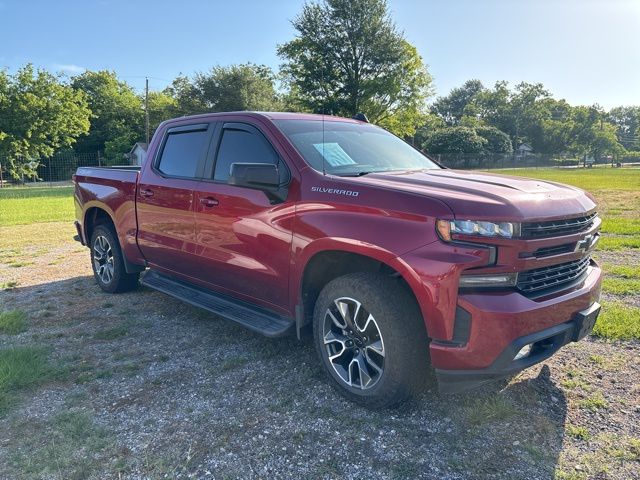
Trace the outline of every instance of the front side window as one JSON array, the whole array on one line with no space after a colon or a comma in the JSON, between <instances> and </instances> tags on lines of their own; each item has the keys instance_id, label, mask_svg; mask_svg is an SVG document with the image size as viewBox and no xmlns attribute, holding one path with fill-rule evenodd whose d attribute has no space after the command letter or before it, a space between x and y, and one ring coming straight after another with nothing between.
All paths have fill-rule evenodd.
<instances>
[{"instance_id":1,"label":"front side window","mask_svg":"<svg viewBox=\"0 0 640 480\"><path fill-rule=\"evenodd\" d=\"M437 169L441 167L399 138L383 129L369 124L336 121L304 120L275 120L276 125L292 143L307 163L317 171L344 176L355 176L374 172Z\"/></svg>"},{"instance_id":2,"label":"front side window","mask_svg":"<svg viewBox=\"0 0 640 480\"><path fill-rule=\"evenodd\" d=\"M169 176L186 177L195 178L197 174L198 165L203 153L207 136L207 130L200 130L196 131L190 131L169 133L166 139L160 160L158 166L158 170L164 174Z\"/></svg>"},{"instance_id":3,"label":"front side window","mask_svg":"<svg viewBox=\"0 0 640 480\"><path fill-rule=\"evenodd\" d=\"M222 137L216 160L214 176L214 180L226 182L230 175L230 171L232 163L259 163L278 164L278 155L262 135L244 130L224 128Z\"/></svg>"}]
</instances>

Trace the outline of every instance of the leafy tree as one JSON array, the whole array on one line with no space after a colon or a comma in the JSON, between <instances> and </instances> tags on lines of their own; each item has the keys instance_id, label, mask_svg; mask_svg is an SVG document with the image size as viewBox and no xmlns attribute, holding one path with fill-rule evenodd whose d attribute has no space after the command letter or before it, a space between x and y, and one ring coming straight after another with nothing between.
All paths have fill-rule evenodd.
<instances>
[{"instance_id":1,"label":"leafy tree","mask_svg":"<svg viewBox=\"0 0 640 480\"><path fill-rule=\"evenodd\" d=\"M106 150L107 142L112 142L108 153L113 161L119 162L118 158L112 157L127 152L133 143L144 138L144 113L142 100L129 85L117 78L115 72L103 71L94 72L88 71L72 79L72 86L77 90L85 93L91 110L91 125L88 135L79 139L74 150L78 152L93 152ZM119 139L121 145L124 139L134 140L124 151L114 152L113 148L115 139Z\"/></svg>"},{"instance_id":2,"label":"leafy tree","mask_svg":"<svg viewBox=\"0 0 640 480\"><path fill-rule=\"evenodd\" d=\"M622 106L611 109L607 116L609 122L616 126L616 133L621 144L628 150L640 150L640 107L636 106Z\"/></svg>"},{"instance_id":3,"label":"leafy tree","mask_svg":"<svg viewBox=\"0 0 640 480\"><path fill-rule=\"evenodd\" d=\"M618 141L616 134L616 126L606 121L606 115L598 105L588 107L574 107L572 112L574 127L572 134L572 150L576 153L582 155L590 154L597 158L610 154L619 154L624 152L624 148Z\"/></svg>"},{"instance_id":4,"label":"leafy tree","mask_svg":"<svg viewBox=\"0 0 640 480\"><path fill-rule=\"evenodd\" d=\"M0 70L0 157L8 160L7 170L15 180L25 176L35 176L39 157L51 156L55 151L73 145L77 138L88 131L90 113L84 94L60 82L60 78L42 70L35 70L29 63L12 76Z\"/></svg>"},{"instance_id":5,"label":"leafy tree","mask_svg":"<svg viewBox=\"0 0 640 480\"><path fill-rule=\"evenodd\" d=\"M446 96L438 98L431 107L431 111L445 121L447 125L453 126L459 124L464 116L469 114L468 106L472 103L479 93L486 89L479 80L472 79L465 82L461 87L455 88Z\"/></svg>"},{"instance_id":6,"label":"leafy tree","mask_svg":"<svg viewBox=\"0 0 640 480\"><path fill-rule=\"evenodd\" d=\"M496 128L491 126L480 126L474 130L478 135L486 141L483 147L483 152L489 154L508 154L512 153L512 145L510 137L507 134Z\"/></svg>"},{"instance_id":7,"label":"leafy tree","mask_svg":"<svg viewBox=\"0 0 640 480\"><path fill-rule=\"evenodd\" d=\"M481 154L488 141L480 136L472 128L464 127L447 127L436 131L428 137L423 147L428 153L435 154Z\"/></svg>"},{"instance_id":8,"label":"leafy tree","mask_svg":"<svg viewBox=\"0 0 640 480\"><path fill-rule=\"evenodd\" d=\"M197 97L209 111L236 111L253 110L264 111L277 110L279 106L279 100L274 87L275 78L271 69L263 65L256 65L249 63L225 67L217 66L212 68L209 72L196 74L194 82Z\"/></svg>"},{"instance_id":9,"label":"leafy tree","mask_svg":"<svg viewBox=\"0 0 640 480\"><path fill-rule=\"evenodd\" d=\"M186 76L181 74L173 80L172 84L163 91L164 94L174 99L177 105L176 115L187 115L207 112L207 108L198 89L191 80Z\"/></svg>"},{"instance_id":10,"label":"leafy tree","mask_svg":"<svg viewBox=\"0 0 640 480\"><path fill-rule=\"evenodd\" d=\"M183 115L207 112L254 110L267 111L280 109L281 102L275 88L275 76L269 67L248 63L223 67L218 65L207 72L196 73L193 79L181 75L175 79L171 86L166 89L164 93L174 99L176 103L176 111Z\"/></svg>"},{"instance_id":11,"label":"leafy tree","mask_svg":"<svg viewBox=\"0 0 640 480\"><path fill-rule=\"evenodd\" d=\"M178 116L183 114L179 108L178 100L165 91L160 92L154 91L149 92L148 103L150 130L150 136L155 131L161 122Z\"/></svg>"},{"instance_id":12,"label":"leafy tree","mask_svg":"<svg viewBox=\"0 0 640 480\"><path fill-rule=\"evenodd\" d=\"M424 117L426 99L430 93L431 79L416 49L405 40L389 16L386 0L325 0L321 3L307 3L292 23L298 33L296 38L278 47L278 53L284 60L282 71L294 97L294 103L304 110L349 116L363 111L372 122L383 125L399 135L412 136Z\"/></svg>"}]
</instances>

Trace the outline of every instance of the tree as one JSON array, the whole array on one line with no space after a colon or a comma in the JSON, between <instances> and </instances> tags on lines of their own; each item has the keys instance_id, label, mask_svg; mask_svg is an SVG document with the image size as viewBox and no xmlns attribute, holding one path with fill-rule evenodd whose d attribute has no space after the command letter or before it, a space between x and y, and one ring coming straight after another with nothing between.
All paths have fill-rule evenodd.
<instances>
[{"instance_id":1,"label":"tree","mask_svg":"<svg viewBox=\"0 0 640 480\"><path fill-rule=\"evenodd\" d=\"M478 126L475 130L478 135L486 141L483 147L483 152L486 154L508 154L512 153L512 145L510 137L507 134L496 128L491 126Z\"/></svg>"},{"instance_id":2,"label":"tree","mask_svg":"<svg viewBox=\"0 0 640 480\"><path fill-rule=\"evenodd\" d=\"M263 65L257 65L249 63L225 67L217 66L212 68L209 72L196 74L193 84L196 92L196 97L208 111L243 111L248 110L269 111L278 110L280 103L274 85L275 78L271 69Z\"/></svg>"},{"instance_id":3,"label":"tree","mask_svg":"<svg viewBox=\"0 0 640 480\"><path fill-rule=\"evenodd\" d=\"M160 92L154 91L149 92L148 103L150 130L151 136L161 122L178 116L184 114L179 110L178 100L165 91Z\"/></svg>"},{"instance_id":4,"label":"tree","mask_svg":"<svg viewBox=\"0 0 640 480\"><path fill-rule=\"evenodd\" d=\"M438 98L434 103L431 108L432 113L436 114L445 121L447 125L452 126L458 125L463 117L469 114L468 107L472 103L479 93L486 89L479 80L472 79L465 82L461 87L455 88L446 96Z\"/></svg>"},{"instance_id":5,"label":"tree","mask_svg":"<svg viewBox=\"0 0 640 480\"><path fill-rule=\"evenodd\" d=\"M606 121L606 115L598 105L588 107L574 107L572 112L574 127L572 133L572 150L579 155L591 155L598 158L608 154L618 154L624 152L624 148L618 141L616 134L616 126Z\"/></svg>"},{"instance_id":6,"label":"tree","mask_svg":"<svg viewBox=\"0 0 640 480\"><path fill-rule=\"evenodd\" d=\"M416 49L405 40L389 17L386 0L325 0L321 3L307 3L292 23L298 34L293 40L279 46L278 53L284 60L282 71L299 108L315 112L351 116L359 112L365 113L372 122L380 124L403 136L412 136L426 111L425 102L430 93L431 79Z\"/></svg>"},{"instance_id":7,"label":"tree","mask_svg":"<svg viewBox=\"0 0 640 480\"><path fill-rule=\"evenodd\" d=\"M621 144L628 150L640 150L640 107L636 106L622 106L611 109L607 116L609 122L616 126L616 134Z\"/></svg>"},{"instance_id":8,"label":"tree","mask_svg":"<svg viewBox=\"0 0 640 480\"><path fill-rule=\"evenodd\" d=\"M423 147L428 153L435 154L454 154L458 155L465 154L478 154L482 152L487 142L487 140L478 135L475 130L467 127L447 127L437 131L428 137Z\"/></svg>"},{"instance_id":9,"label":"tree","mask_svg":"<svg viewBox=\"0 0 640 480\"><path fill-rule=\"evenodd\" d=\"M133 143L144 138L144 118L143 101L128 84L118 79L115 72L105 71L92 72L88 71L73 78L72 83L73 88L86 94L91 112L91 125L88 135L79 139L74 150L78 152L93 152L102 151L113 158L109 160L119 163L122 158L115 158L127 152ZM123 152L121 149L125 140L131 144ZM117 152L112 148L116 143L120 146ZM111 148L106 152L107 142L111 142Z\"/></svg>"},{"instance_id":10,"label":"tree","mask_svg":"<svg viewBox=\"0 0 640 480\"><path fill-rule=\"evenodd\" d=\"M60 82L60 78L42 70L36 70L29 63L12 76L0 70L0 157L8 160L7 170L15 180L25 176L35 176L39 157L50 157L56 150L72 146L78 137L88 131L90 113L84 94Z\"/></svg>"},{"instance_id":11,"label":"tree","mask_svg":"<svg viewBox=\"0 0 640 480\"><path fill-rule=\"evenodd\" d=\"M181 74L173 80L172 84L162 92L175 100L177 106L176 115L187 115L207 112L207 109L201 95L192 81L186 76Z\"/></svg>"}]
</instances>

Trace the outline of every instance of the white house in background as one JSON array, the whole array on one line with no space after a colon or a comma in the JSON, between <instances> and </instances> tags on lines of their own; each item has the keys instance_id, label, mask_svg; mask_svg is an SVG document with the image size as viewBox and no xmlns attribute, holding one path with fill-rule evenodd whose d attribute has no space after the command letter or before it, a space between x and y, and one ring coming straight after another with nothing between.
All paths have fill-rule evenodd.
<instances>
[{"instance_id":1,"label":"white house in background","mask_svg":"<svg viewBox=\"0 0 640 480\"><path fill-rule=\"evenodd\" d=\"M143 164L146 158L148 146L148 143L136 142L130 151L126 156L129 160L129 164L133 165L137 165L139 166Z\"/></svg>"},{"instance_id":2,"label":"white house in background","mask_svg":"<svg viewBox=\"0 0 640 480\"><path fill-rule=\"evenodd\" d=\"M524 143L519 145L516 152L518 157L525 157L533 152L533 148L528 144Z\"/></svg>"}]
</instances>

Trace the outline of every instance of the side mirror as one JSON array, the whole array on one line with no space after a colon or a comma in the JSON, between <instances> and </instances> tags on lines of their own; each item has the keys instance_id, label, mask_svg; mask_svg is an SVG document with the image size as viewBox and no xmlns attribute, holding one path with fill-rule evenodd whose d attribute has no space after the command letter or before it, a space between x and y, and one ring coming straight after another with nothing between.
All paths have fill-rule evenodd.
<instances>
[{"instance_id":1,"label":"side mirror","mask_svg":"<svg viewBox=\"0 0 640 480\"><path fill-rule=\"evenodd\" d=\"M280 185L280 181L278 171L276 165L263 163L232 163L230 169L230 175L228 179L228 184L233 185L270 192L274 192L278 190Z\"/></svg>"}]
</instances>

